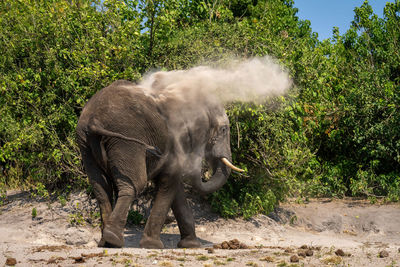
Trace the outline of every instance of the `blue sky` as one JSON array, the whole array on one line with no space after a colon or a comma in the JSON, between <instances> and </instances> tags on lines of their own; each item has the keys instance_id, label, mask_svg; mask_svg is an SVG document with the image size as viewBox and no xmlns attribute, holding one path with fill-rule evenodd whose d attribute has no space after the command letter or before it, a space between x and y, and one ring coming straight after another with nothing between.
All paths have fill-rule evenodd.
<instances>
[{"instance_id":1,"label":"blue sky","mask_svg":"<svg viewBox=\"0 0 400 267\"><path fill-rule=\"evenodd\" d=\"M310 21L313 32L317 32L319 40L321 40L332 37L332 30L334 26L339 27L340 34L344 34L349 29L351 22L354 18L354 8L361 6L364 0L295 0L295 7L299 9L297 16L304 21L306 19ZM373 7L374 13L381 17L383 16L383 9L386 2L394 2L394 0L390 1L380 0L369 0L369 4Z\"/></svg>"}]
</instances>

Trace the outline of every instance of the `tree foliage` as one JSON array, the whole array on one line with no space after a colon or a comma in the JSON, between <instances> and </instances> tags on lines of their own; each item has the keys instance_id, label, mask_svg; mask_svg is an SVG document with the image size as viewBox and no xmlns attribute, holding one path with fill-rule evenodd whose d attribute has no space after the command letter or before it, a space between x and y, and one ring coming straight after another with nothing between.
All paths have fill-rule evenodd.
<instances>
[{"instance_id":1,"label":"tree foliage","mask_svg":"<svg viewBox=\"0 0 400 267\"><path fill-rule=\"evenodd\" d=\"M376 16L367 1L355 10L354 19L349 30L341 35L338 28L334 28L332 38L320 42L307 20L299 20L293 0L191 0L100 1L84 0L20 0L16 1L0 1L0 185L7 187L45 185L49 188L86 184L74 138L74 129L83 105L97 90L117 79L138 80L151 69L184 69L200 64L220 65L230 59L272 55L290 72L295 86L289 94L279 99L267 99L261 104L230 103L227 108L231 123L233 161L249 171L244 175L234 174L224 188L210 197L211 204L224 216L242 215L248 217L260 212L267 213L280 201L289 195L298 197L319 196L367 196L371 198L382 196L389 200L398 200L400 196L400 54L400 0L387 3L382 18Z\"/></svg>"}]
</instances>

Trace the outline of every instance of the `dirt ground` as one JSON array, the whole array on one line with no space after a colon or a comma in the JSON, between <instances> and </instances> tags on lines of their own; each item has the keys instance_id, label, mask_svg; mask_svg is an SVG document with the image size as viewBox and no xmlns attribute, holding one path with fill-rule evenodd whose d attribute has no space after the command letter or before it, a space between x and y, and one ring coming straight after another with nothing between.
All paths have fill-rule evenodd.
<instances>
[{"instance_id":1,"label":"dirt ground","mask_svg":"<svg viewBox=\"0 0 400 267\"><path fill-rule=\"evenodd\" d=\"M8 202L0 207L0 266L8 265L25 266L224 266L375 266L400 266L400 204L374 205L362 200L347 199L343 200L315 199L306 204L284 203L272 213L267 216L259 215L249 220L237 219L223 219L214 214L206 204L198 201L192 203L195 213L197 234L204 246L200 249L177 249L176 245L179 240L179 232L175 221L164 226L162 240L166 248L161 250L138 249L143 227L137 226L127 227L125 233L125 249L109 249L97 248L96 244L100 237L100 228L95 224L99 221L94 214L97 203L81 193L72 195L71 200L61 205L60 201L55 202L37 201L30 199L28 192L8 192ZM36 216L32 215L32 209L36 209ZM87 217L94 220L88 222Z\"/></svg>"}]
</instances>

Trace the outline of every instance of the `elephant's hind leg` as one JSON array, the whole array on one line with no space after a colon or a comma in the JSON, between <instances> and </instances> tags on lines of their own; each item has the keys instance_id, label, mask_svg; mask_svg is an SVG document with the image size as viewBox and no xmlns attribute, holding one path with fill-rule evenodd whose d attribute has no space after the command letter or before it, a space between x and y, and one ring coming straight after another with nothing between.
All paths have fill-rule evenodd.
<instances>
[{"instance_id":1,"label":"elephant's hind leg","mask_svg":"<svg viewBox=\"0 0 400 267\"><path fill-rule=\"evenodd\" d=\"M112 175L117 185L117 197L115 206L110 216L108 225L104 229L103 234L106 242L106 246L113 247L120 247L124 246L124 242L123 233L131 203L137 195L136 190L130 178L122 173L121 173L119 169L114 166L111 170Z\"/></svg>"},{"instance_id":2,"label":"elephant's hind leg","mask_svg":"<svg viewBox=\"0 0 400 267\"><path fill-rule=\"evenodd\" d=\"M108 151L109 165L112 178L116 187L117 197L115 205L110 217L108 225L104 229L103 234L107 246L114 247L120 247L124 246L124 239L123 234L127 218L131 203L144 188L147 182L145 159L145 150L135 149L123 142L119 142L113 146L113 150Z\"/></svg>"},{"instance_id":3,"label":"elephant's hind leg","mask_svg":"<svg viewBox=\"0 0 400 267\"><path fill-rule=\"evenodd\" d=\"M183 183L179 182L178 189L174 200L172 204L172 209L175 217L177 221L181 236L181 239L177 246L180 248L194 248L202 246L197 238L195 232L195 224L193 214L191 209L188 203L185 195Z\"/></svg>"},{"instance_id":4,"label":"elephant's hind leg","mask_svg":"<svg viewBox=\"0 0 400 267\"><path fill-rule=\"evenodd\" d=\"M98 203L100 209L102 225L101 226L102 233L102 237L98 244L99 248L105 246L105 242L103 234L104 227L108 225L110 216L112 212L112 204L113 193L112 186L104 173L95 160L90 149L82 148L81 150L83 163L91 185L92 185L93 191Z\"/></svg>"}]
</instances>

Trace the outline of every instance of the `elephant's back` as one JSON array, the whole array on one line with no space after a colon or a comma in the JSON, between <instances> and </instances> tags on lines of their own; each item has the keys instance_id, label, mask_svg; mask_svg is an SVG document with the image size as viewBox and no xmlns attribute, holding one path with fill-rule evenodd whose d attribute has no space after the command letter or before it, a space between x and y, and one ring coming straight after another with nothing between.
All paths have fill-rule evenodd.
<instances>
[{"instance_id":1,"label":"elephant's back","mask_svg":"<svg viewBox=\"0 0 400 267\"><path fill-rule=\"evenodd\" d=\"M152 145L160 146L160 143L166 143L167 135L168 130L164 119L158 111L157 105L153 99L145 94L143 90L135 84L128 81L120 80L113 83L99 91L88 101L83 110L78 123L78 129L86 126L94 119L101 124L104 129L122 134L128 137L133 137L138 138L142 141Z\"/></svg>"},{"instance_id":2,"label":"elephant's back","mask_svg":"<svg viewBox=\"0 0 400 267\"><path fill-rule=\"evenodd\" d=\"M100 90L88 101L83 110L82 114L102 114L105 116L113 116L130 115L126 114L128 110L132 112L132 115L137 113L141 116L144 110L155 108L155 102L150 98L145 95L143 90L135 84L129 81L119 80Z\"/></svg>"}]
</instances>

